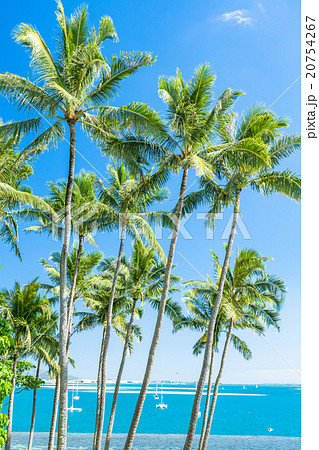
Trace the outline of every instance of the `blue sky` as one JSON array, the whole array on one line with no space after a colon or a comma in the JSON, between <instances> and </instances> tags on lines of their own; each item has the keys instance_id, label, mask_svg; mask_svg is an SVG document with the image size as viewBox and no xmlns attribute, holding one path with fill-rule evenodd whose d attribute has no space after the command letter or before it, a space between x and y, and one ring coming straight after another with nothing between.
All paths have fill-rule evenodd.
<instances>
[{"instance_id":1,"label":"blue sky","mask_svg":"<svg viewBox=\"0 0 319 450\"><path fill-rule=\"evenodd\" d=\"M108 1L96 0L88 3L91 24L97 24L101 16L108 15L112 17L120 39L118 44L110 43L104 44L104 53L108 57L121 51L148 50L157 56L157 62L124 82L114 104L120 105L134 100L146 102L159 111L165 112L157 93L158 75L173 75L179 66L185 78L190 77L196 65L208 61L216 74L215 97L228 87L243 90L247 94L239 99L235 109L239 112L256 103L263 103L277 113L291 119L289 133L300 133L300 81L296 81L300 73L300 49L299 34L300 6L298 1L236 1L215 2L182 0L170 1ZM253 359L247 363L234 350L230 351L224 374L224 382L239 383L260 382L299 382L300 356L300 206L278 195L268 199L247 191L243 196L241 207L243 222L251 237L247 241L239 231L235 242L240 248L251 247L274 259L267 264L268 271L282 277L287 284L289 293L282 314L281 332L277 335L269 329L265 340L246 333L241 333L253 351ZM2 8L0 35L2 44L1 73L6 71L26 76L30 73L28 54L12 40L10 33L17 24L23 22L35 24L52 49L57 26L54 13L55 1L32 0L32 8L30 2L7 3ZM206 240L203 221L189 220L187 226L194 239L179 238L176 254L176 273L186 281L203 277L211 273L210 248L223 257L224 242L222 235L229 219L230 211L225 210L223 220L218 221L213 239ZM165 320L152 376L152 380L194 380L198 378L202 358L192 356L191 349L198 335L185 331L172 336L170 323ZM1 244L0 286L11 287L16 279L24 284L37 276L45 281L45 275L39 263L40 257L48 258L51 252L60 248L60 244L44 236L25 235L22 231L23 225L20 230L20 245L23 255L22 263ZM67 174L68 144L62 141L59 147L40 156L34 165L35 174L29 183L37 195L47 194L46 181L64 178ZM76 336L72 341L71 354L78 368L69 372L79 377L96 378L101 329ZM127 362L123 378L137 380L142 378L156 314L147 307L142 321L143 339ZM104 173L107 160L79 131L77 148L99 172ZM111 344L107 377L114 379L117 372L122 346L121 342L113 335ZM96 237L100 249L106 256L117 253L117 239L108 233ZM23 117L4 99L0 97L0 116L6 121ZM289 168L300 174L300 155L295 155L286 162ZM179 177L174 177L168 184L172 199L177 197ZM76 170L94 170L81 156L77 155ZM80 2L64 1L66 13L71 13ZM161 244L167 250L169 241L165 237ZM128 241L125 248L128 253L131 247ZM86 250L94 250L87 243ZM172 200L165 207L173 206Z\"/></svg>"}]
</instances>

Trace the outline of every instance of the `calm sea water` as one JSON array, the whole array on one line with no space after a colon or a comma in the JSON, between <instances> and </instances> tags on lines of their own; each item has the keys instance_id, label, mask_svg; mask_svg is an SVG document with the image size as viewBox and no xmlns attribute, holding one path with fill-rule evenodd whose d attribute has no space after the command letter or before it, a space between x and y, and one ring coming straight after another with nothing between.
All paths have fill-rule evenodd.
<instances>
[{"instance_id":1,"label":"calm sea water","mask_svg":"<svg viewBox=\"0 0 319 450\"><path fill-rule=\"evenodd\" d=\"M248 386L224 385L219 388L219 392L212 430L213 435L271 436L300 437L300 387L286 386ZM183 384L178 385L172 384L158 385L158 393L160 398L163 391L163 402L168 405L166 410L156 409L156 404L161 401L154 398L156 388L154 384L150 386L138 429L138 433L147 434L186 434L195 391L195 385ZM74 407L82 408L82 412L70 412L68 420L68 432L73 433L94 433L96 394L96 386L91 384L79 384L79 400L74 400ZM123 433L127 432L133 413L140 386L133 384L126 384L121 387L114 427L114 433ZM35 427L35 432L46 432L50 429L51 412L54 391L53 387L45 386L38 391L36 420ZM29 429L32 404L32 392L23 392L15 396L13 431L26 433ZM112 400L113 386L108 384L106 400L105 433ZM72 404L72 386L69 388L69 404ZM200 416L196 432L200 433L202 418ZM202 401L201 410L203 414L206 395ZM272 427L273 431L269 433L268 429Z\"/></svg>"},{"instance_id":2,"label":"calm sea water","mask_svg":"<svg viewBox=\"0 0 319 450\"><path fill-rule=\"evenodd\" d=\"M209 450L300 450L300 438L296 437L253 436L211 436L207 448ZM137 434L134 441L133 450L182 450L185 440L185 435L174 435L168 434L162 435L146 434L148 435ZM67 450L92 450L93 434L87 434L71 433L68 437L68 441ZM13 434L12 450L25 450L27 447L28 437L28 433L16 433ZM32 450L43 450L47 449L47 433L35 433ZM112 435L111 450L123 450L126 435L120 434ZM199 437L195 435L193 449L197 448ZM103 449L104 437L101 444Z\"/></svg>"}]
</instances>

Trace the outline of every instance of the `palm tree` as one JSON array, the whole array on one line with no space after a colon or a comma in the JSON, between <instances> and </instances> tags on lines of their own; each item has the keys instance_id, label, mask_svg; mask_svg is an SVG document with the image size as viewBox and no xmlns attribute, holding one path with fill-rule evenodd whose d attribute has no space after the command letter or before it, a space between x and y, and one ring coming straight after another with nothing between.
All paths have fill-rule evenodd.
<instances>
[{"instance_id":1,"label":"palm tree","mask_svg":"<svg viewBox=\"0 0 319 450\"><path fill-rule=\"evenodd\" d=\"M58 414L59 398L59 389L60 383L59 370L59 366L57 362L59 359L59 349L57 346L56 352L52 353L52 357L56 362L56 364L48 366L48 370L50 378L55 381L55 387L53 400L52 413L50 429L48 443L48 450L53 450L54 446L56 426ZM69 356L69 361L75 369L75 363L73 359ZM57 338L58 341L58 335Z\"/></svg>"},{"instance_id":2,"label":"palm tree","mask_svg":"<svg viewBox=\"0 0 319 450\"><path fill-rule=\"evenodd\" d=\"M56 335L58 320L58 313L54 311L51 311L49 321L46 314L40 314L35 325L32 334L32 348L30 351L30 355L37 359L36 377L35 375L37 381L39 378L41 362L42 363L46 364L49 370L57 370L58 363L55 360L55 356L57 352L58 344L58 340L56 339ZM36 386L33 393L33 399L31 421L28 445L28 450L32 450L32 445L34 433L37 393L38 387Z\"/></svg>"},{"instance_id":3,"label":"palm tree","mask_svg":"<svg viewBox=\"0 0 319 450\"><path fill-rule=\"evenodd\" d=\"M121 279L121 288L117 294L118 299L124 302L129 298L132 302L132 307L130 313L130 317L126 333L122 356L115 385L110 416L105 444L105 450L109 449L115 415L120 385L130 341L132 329L138 301L141 301L141 309L145 301L148 301L153 307L158 308L165 272L165 263L157 256L153 247L144 245L140 240L135 240L131 257L129 261L124 257L122 258L120 275ZM172 321L176 321L181 315L181 309L179 304L169 299L166 305L166 313ZM113 260L104 260L101 265L103 272L113 270L112 264ZM181 278L171 274L170 283L170 293L176 291L173 287Z\"/></svg>"},{"instance_id":4,"label":"palm tree","mask_svg":"<svg viewBox=\"0 0 319 450\"><path fill-rule=\"evenodd\" d=\"M73 246L72 251L68 256L67 265L67 282L69 298L69 303L71 300L71 293L73 292L72 300L73 304L72 311L73 316L74 303L80 299L84 299L87 294L95 285L95 277L94 272L102 258L102 252L97 252L85 253L83 248L79 254L79 244ZM53 252L48 261L43 258L41 262L49 277L50 283L42 283L41 287L51 294L50 300L51 304L55 304L59 300L60 280L60 268L61 252ZM51 377L55 378L55 388L49 439L48 450L53 450L59 400L59 388L60 384L59 367L51 371ZM69 349L73 323L71 318L68 334L67 347L68 359L74 367L74 361L69 355ZM73 276L77 269L77 277ZM51 206L55 209L55 204ZM74 286L74 280L76 280L76 284ZM38 231L44 230L44 228ZM57 351L57 357L59 352Z\"/></svg>"},{"instance_id":5,"label":"palm tree","mask_svg":"<svg viewBox=\"0 0 319 450\"><path fill-rule=\"evenodd\" d=\"M71 230L78 240L76 258L72 272L72 278L68 300L68 342L71 333L75 291L81 257L83 254L83 245L86 238L92 244L97 246L92 236L98 225L102 221L106 230L109 223L112 224L111 213L106 206L98 202L94 192L95 175L81 171L80 174L75 176L73 186L71 207ZM44 199L54 212L54 215L49 214L41 209L36 210L34 209L26 208L19 213L25 219L30 219L39 221L40 223L27 228L26 231L34 231L38 233L45 232L57 239L63 237L63 226L65 214L64 208L67 186L67 181L63 180L54 185L53 181L49 183L49 195Z\"/></svg>"},{"instance_id":6,"label":"palm tree","mask_svg":"<svg viewBox=\"0 0 319 450\"><path fill-rule=\"evenodd\" d=\"M162 257L165 258L163 251L157 242L149 222L155 221L160 213L148 211L155 203L164 201L168 196L168 190L157 186L161 184L161 180L156 179L156 174L149 173L140 177L131 173L125 168L123 164L116 166L108 165L108 184L106 188L101 180L96 180L96 186L97 196L100 203L106 206L113 228L119 228L120 242L108 303L109 310L106 321L105 336L103 343L103 357L101 361L101 370L97 388L97 409L94 439L94 450L100 449L101 445L105 406L105 390L107 362L107 357L110 338L113 304L115 296L118 275L120 270L121 261L126 233L133 237L140 239L142 237L154 246ZM105 230L105 223L101 222L98 228L101 230ZM110 225L110 221L106 220L106 225L109 230Z\"/></svg>"},{"instance_id":7,"label":"palm tree","mask_svg":"<svg viewBox=\"0 0 319 450\"><path fill-rule=\"evenodd\" d=\"M286 288L283 281L277 277L267 273L265 266L265 262L268 258L262 257L256 250L249 249L238 250L233 270L228 268L224 289L223 298L224 308L227 316L228 328L219 370L214 386L214 391L207 422L203 423L203 426L199 450L206 450L217 399L218 390L222 375L229 343L232 338L232 333L234 328L245 329L251 330L260 334L264 334L266 327L272 326L279 332L279 311L284 300L286 292ZM216 255L212 252L215 269L218 281L221 275L222 268ZM236 345L238 349L238 341Z\"/></svg>"},{"instance_id":8,"label":"palm tree","mask_svg":"<svg viewBox=\"0 0 319 450\"><path fill-rule=\"evenodd\" d=\"M73 246L72 251L68 256L67 263L67 290L69 297L69 303L71 300L71 293L73 305L78 299L85 301L86 296L94 287L96 283L96 278L94 273L101 261L103 256L101 252L97 251L85 253L83 249L80 252L80 258L79 255L79 244ZM42 283L41 287L51 294L50 302L54 304L58 301L60 288L60 272L61 252L53 252L48 261L43 258L42 257L41 262L49 277L51 283ZM68 334L67 349L69 352L70 338L72 330L72 317ZM74 286L74 272L77 271L76 282ZM72 315L74 306L73 306L72 309Z\"/></svg>"},{"instance_id":9,"label":"palm tree","mask_svg":"<svg viewBox=\"0 0 319 450\"><path fill-rule=\"evenodd\" d=\"M86 297L86 301L85 305L91 309L91 311L77 312L74 314L80 319L73 332L79 332L99 326L103 326L103 333L99 360L98 375L98 384L101 384L101 373L103 369L104 354L107 323L107 319L110 309L109 305L110 293L112 282L112 278L107 277L109 282L96 285L96 290ZM112 326L116 334L125 342L129 325L131 330L128 346L130 352L133 350L133 338L141 340L141 330L139 326L127 323L127 317L131 314L133 303L130 298L119 298L115 297L112 310ZM139 318L142 314L142 308L136 308L135 313Z\"/></svg>"},{"instance_id":10,"label":"palm tree","mask_svg":"<svg viewBox=\"0 0 319 450\"><path fill-rule=\"evenodd\" d=\"M69 131L69 160L67 189L65 203L65 222L61 264L60 319L60 352L61 380L58 449L65 449L67 436L67 386L68 380L66 347L67 343L67 321L66 262L69 245L71 224L71 200L74 172L76 144L76 124L80 123L86 132L103 137L117 121L125 120L125 124L157 130L162 127L161 123L145 104L133 103L125 107L101 106L102 103L107 102L115 95L122 80L135 73L140 67L152 64L154 60L150 53L134 52L112 57L111 61L107 61L100 52L104 41L118 39L111 17L102 17L98 29L89 28L87 18L87 6L77 9L70 19L66 18L61 1L58 1L57 17L59 28L55 58L37 29L30 25L22 23L14 32L15 41L31 51L31 67L34 73L34 83L26 78L8 73L0 74L0 92L20 109L27 111L35 110L38 116L0 126L0 136L11 134L16 136L25 133L38 134L24 150L29 151L51 143L55 146L65 135L65 123Z\"/></svg>"},{"instance_id":11,"label":"palm tree","mask_svg":"<svg viewBox=\"0 0 319 450\"><path fill-rule=\"evenodd\" d=\"M254 190L267 196L278 192L296 201L300 200L300 180L298 176L288 170L282 170L277 166L294 151L300 147L300 138L294 135L288 136L283 136L283 130L289 125L286 119L276 117L272 112L258 106L248 110L238 122L235 114L225 114L219 124L218 131L221 142L207 158L213 164L217 165L216 171L223 179L225 184L218 185L214 180L202 177L200 181L201 189L195 193L190 194L185 203L185 211L190 212L198 205L207 201L211 203L208 215L209 221L225 206L233 205L234 210L232 222L216 299L212 313L207 335L207 342L203 359L202 367L193 404L189 427L184 450L190 450L193 442L201 399L210 362L214 330L219 307L222 299L224 285L233 245L238 217L240 213L240 197L243 190L250 187Z\"/></svg>"},{"instance_id":12,"label":"palm tree","mask_svg":"<svg viewBox=\"0 0 319 450\"><path fill-rule=\"evenodd\" d=\"M17 136L12 136L6 137L0 136L0 237L5 243L10 245L12 249L21 260L21 254L18 245L18 229L17 218L14 210L17 206L22 204L40 208L44 211L46 206L42 199L34 195L29 187L21 184L25 181L32 175L33 171L30 162L30 158L28 154L21 156L17 150L21 137ZM3 124L0 118L0 126Z\"/></svg>"},{"instance_id":13,"label":"palm tree","mask_svg":"<svg viewBox=\"0 0 319 450\"><path fill-rule=\"evenodd\" d=\"M17 370L17 362L19 358L29 352L32 345L32 336L40 314L46 316L49 320L51 311L49 302L47 298L38 293L40 284L34 281L23 287L16 281L12 290L4 289L0 289L0 309L3 316L9 323L12 328L13 346L13 356L12 369L13 373L12 382L12 389L9 400L8 411L8 426L7 430L8 436L4 450L9 450L11 446L12 419Z\"/></svg>"},{"instance_id":14,"label":"palm tree","mask_svg":"<svg viewBox=\"0 0 319 450\"><path fill-rule=\"evenodd\" d=\"M174 323L174 330L177 331L181 329L186 328L202 333L200 337L193 346L193 354L197 356L202 353L205 348L207 337L207 330L211 313L216 297L216 284L208 277L207 281L191 281L183 284L193 287L184 295L184 300L186 307L190 314L181 318ZM229 312L229 307L223 300L217 317L212 350L210 364L205 406L203 420L203 429L201 435L199 446L201 446L206 422L208 417L212 384L213 384L213 376L214 358L219 346L221 335L227 333L228 336ZM245 359L251 359L251 352L245 342L232 332L231 339L234 347L242 354ZM235 328L243 328L242 324L237 322Z\"/></svg>"},{"instance_id":15,"label":"palm tree","mask_svg":"<svg viewBox=\"0 0 319 450\"><path fill-rule=\"evenodd\" d=\"M157 345L159 340L169 286L170 277L178 235L189 169L194 168L199 175L204 173L208 176L212 176L212 168L204 159L210 145L210 140L215 133L216 126L224 113L230 107L241 93L228 89L220 96L215 106L211 106L213 85L215 77L210 71L208 64L204 64L196 69L192 79L186 83L178 69L176 77L159 77L159 94L167 106L167 115L169 130L165 137L150 138L145 132L143 136L121 135L107 139L109 151L114 153L118 152L126 154L129 148L132 154L138 155L142 158L154 155L161 158L157 177L166 180L170 174L182 170L182 177L177 204L174 211L173 230L167 261L166 270L158 316L150 349L144 377L142 385L125 445L125 450L131 449L149 385Z\"/></svg>"}]
</instances>

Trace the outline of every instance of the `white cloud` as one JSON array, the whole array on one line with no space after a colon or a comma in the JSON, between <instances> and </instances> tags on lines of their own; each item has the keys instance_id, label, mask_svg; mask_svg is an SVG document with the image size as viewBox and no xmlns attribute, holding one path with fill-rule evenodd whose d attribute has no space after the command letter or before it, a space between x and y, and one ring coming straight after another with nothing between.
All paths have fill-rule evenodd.
<instances>
[{"instance_id":1,"label":"white cloud","mask_svg":"<svg viewBox=\"0 0 319 450\"><path fill-rule=\"evenodd\" d=\"M266 11L266 10L262 3L259 3L258 6L259 10L263 13L267 12Z\"/></svg>"},{"instance_id":2,"label":"white cloud","mask_svg":"<svg viewBox=\"0 0 319 450\"><path fill-rule=\"evenodd\" d=\"M218 17L225 22L230 21L234 21L239 24L245 25L249 25L252 23L253 19L247 15L248 11L243 9L241 10L237 10L230 12L225 13Z\"/></svg>"}]
</instances>

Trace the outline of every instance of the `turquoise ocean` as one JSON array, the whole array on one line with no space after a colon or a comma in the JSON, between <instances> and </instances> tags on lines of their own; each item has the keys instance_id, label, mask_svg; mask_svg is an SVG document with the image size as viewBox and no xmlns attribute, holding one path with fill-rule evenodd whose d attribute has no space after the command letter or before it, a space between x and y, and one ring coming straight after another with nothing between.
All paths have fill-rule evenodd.
<instances>
[{"instance_id":1,"label":"turquoise ocean","mask_svg":"<svg viewBox=\"0 0 319 450\"><path fill-rule=\"evenodd\" d=\"M220 385L219 392L212 430L212 434L220 436L210 448L270 448L277 449L300 448L301 419L300 414L301 391L300 386L230 385ZM195 384L159 384L150 386L137 432L142 435L152 435L136 448L168 448L181 448L182 436L186 433L195 392ZM72 397L79 396L77 400L73 399L73 406L83 410L68 413L68 433L80 433L89 441L94 429L96 397L96 384L69 384L69 407L72 403ZM117 439L128 430L140 388L139 384L128 383L121 386L113 433L117 434L113 448L122 448ZM15 448L26 448L21 443L26 437L23 432L29 432L33 393L29 391L16 395L14 405L14 420L13 427ZM54 385L45 385L38 392L35 430L38 434L39 446L34 448L45 448L40 445L42 433L47 433L50 427L54 389ZM111 406L114 385L108 383L106 398L105 433ZM204 394L196 432L200 433L206 396ZM89 449L91 444L83 442L71 448ZM162 400L168 407L162 410L155 407ZM248 439L250 443L244 444L243 439ZM151 441L155 443L150 446L146 443ZM255 438L244 438L244 436L255 436ZM157 439L156 435L166 435ZM159 399L154 398L156 391ZM229 439L229 444L225 444L225 440Z\"/></svg>"}]
</instances>

